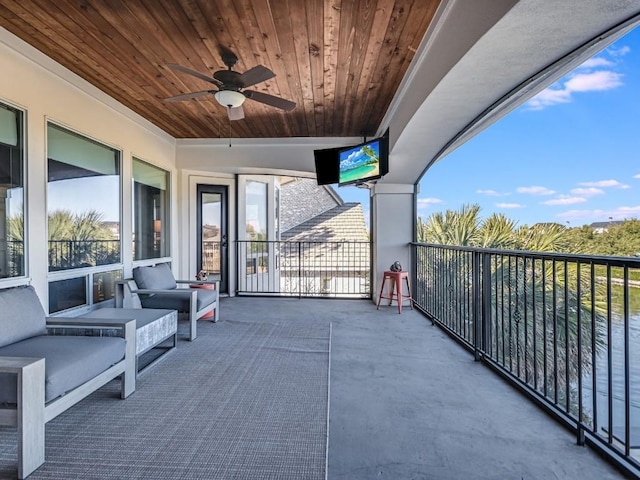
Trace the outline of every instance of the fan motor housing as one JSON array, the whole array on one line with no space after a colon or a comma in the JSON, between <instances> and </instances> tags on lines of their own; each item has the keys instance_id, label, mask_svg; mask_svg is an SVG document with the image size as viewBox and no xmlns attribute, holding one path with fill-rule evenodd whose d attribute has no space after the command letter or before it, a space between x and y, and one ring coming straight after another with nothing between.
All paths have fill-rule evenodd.
<instances>
[{"instance_id":1,"label":"fan motor housing","mask_svg":"<svg viewBox=\"0 0 640 480\"><path fill-rule=\"evenodd\" d=\"M223 83L225 89L239 89L245 86L239 78L241 74L235 71L231 70L221 70L215 72L213 76L215 79Z\"/></svg>"}]
</instances>

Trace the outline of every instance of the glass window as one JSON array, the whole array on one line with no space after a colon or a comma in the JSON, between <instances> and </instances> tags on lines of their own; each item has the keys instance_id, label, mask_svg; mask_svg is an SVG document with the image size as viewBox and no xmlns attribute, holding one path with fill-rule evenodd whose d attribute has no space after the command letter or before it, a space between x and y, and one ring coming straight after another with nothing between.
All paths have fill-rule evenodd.
<instances>
[{"instance_id":1,"label":"glass window","mask_svg":"<svg viewBox=\"0 0 640 480\"><path fill-rule=\"evenodd\" d=\"M0 103L0 278L16 277L25 275L24 242L24 148L23 123L23 112Z\"/></svg>"},{"instance_id":2,"label":"glass window","mask_svg":"<svg viewBox=\"0 0 640 480\"><path fill-rule=\"evenodd\" d=\"M111 299L115 297L115 282L123 279L122 270L112 270L114 271L98 272L93 274L93 295L92 300L94 304Z\"/></svg>"},{"instance_id":3,"label":"glass window","mask_svg":"<svg viewBox=\"0 0 640 480\"><path fill-rule=\"evenodd\" d=\"M267 240L267 183L249 180L246 184L246 238L249 240Z\"/></svg>"},{"instance_id":4,"label":"glass window","mask_svg":"<svg viewBox=\"0 0 640 480\"><path fill-rule=\"evenodd\" d=\"M168 241L169 236L168 221L169 217L168 206L168 198L169 172L134 158L133 165L133 260L142 260L169 256Z\"/></svg>"},{"instance_id":5,"label":"glass window","mask_svg":"<svg viewBox=\"0 0 640 480\"><path fill-rule=\"evenodd\" d=\"M54 271L120 263L120 153L116 150L52 124L48 124L47 130L48 158L48 206L49 270Z\"/></svg>"},{"instance_id":6,"label":"glass window","mask_svg":"<svg viewBox=\"0 0 640 480\"><path fill-rule=\"evenodd\" d=\"M51 314L76 307L88 304L87 295L87 276L61 280L49 282L49 313Z\"/></svg>"}]
</instances>

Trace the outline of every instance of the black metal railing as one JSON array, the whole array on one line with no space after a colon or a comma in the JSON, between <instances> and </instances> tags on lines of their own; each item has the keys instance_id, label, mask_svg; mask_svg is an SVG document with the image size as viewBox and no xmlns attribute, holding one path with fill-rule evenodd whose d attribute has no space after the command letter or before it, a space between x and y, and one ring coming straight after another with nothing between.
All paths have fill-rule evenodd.
<instances>
[{"instance_id":1,"label":"black metal railing","mask_svg":"<svg viewBox=\"0 0 640 480\"><path fill-rule=\"evenodd\" d=\"M24 242L21 240L10 240L2 241L0 238L0 251L3 251L3 257L0 262L0 278L16 277L24 275Z\"/></svg>"},{"instance_id":2,"label":"black metal railing","mask_svg":"<svg viewBox=\"0 0 640 480\"><path fill-rule=\"evenodd\" d=\"M120 262L120 240L50 240L48 253L49 259L49 270L54 271L84 267L107 265Z\"/></svg>"},{"instance_id":3,"label":"black metal railing","mask_svg":"<svg viewBox=\"0 0 640 480\"><path fill-rule=\"evenodd\" d=\"M238 293L309 297L340 297L371 298L371 246L369 242L273 241L237 241L237 250L239 281Z\"/></svg>"},{"instance_id":4,"label":"black metal railing","mask_svg":"<svg viewBox=\"0 0 640 480\"><path fill-rule=\"evenodd\" d=\"M221 241L202 241L202 268L208 275L219 275L221 272Z\"/></svg>"},{"instance_id":5,"label":"black metal railing","mask_svg":"<svg viewBox=\"0 0 640 480\"><path fill-rule=\"evenodd\" d=\"M430 318L505 377L513 382L575 431L578 443L589 441L629 471L640 472L640 337L640 259L511 251L419 244L414 244L416 264L414 300L417 306Z\"/></svg>"}]
</instances>

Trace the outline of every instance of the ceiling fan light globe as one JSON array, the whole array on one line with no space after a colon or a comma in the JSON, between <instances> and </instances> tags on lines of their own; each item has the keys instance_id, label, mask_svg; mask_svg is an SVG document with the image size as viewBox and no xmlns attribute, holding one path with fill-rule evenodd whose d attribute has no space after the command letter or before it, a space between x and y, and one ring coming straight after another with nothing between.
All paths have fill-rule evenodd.
<instances>
[{"instance_id":1,"label":"ceiling fan light globe","mask_svg":"<svg viewBox=\"0 0 640 480\"><path fill-rule=\"evenodd\" d=\"M214 94L216 99L222 106L230 108L236 108L241 106L244 102L246 98L242 93L237 91L231 90L220 90Z\"/></svg>"}]
</instances>

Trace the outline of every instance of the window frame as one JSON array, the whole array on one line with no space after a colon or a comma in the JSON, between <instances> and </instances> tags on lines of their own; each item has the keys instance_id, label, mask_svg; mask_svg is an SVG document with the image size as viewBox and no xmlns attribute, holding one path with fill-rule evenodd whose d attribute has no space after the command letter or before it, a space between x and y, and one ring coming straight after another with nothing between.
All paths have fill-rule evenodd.
<instances>
[{"instance_id":1,"label":"window frame","mask_svg":"<svg viewBox=\"0 0 640 480\"><path fill-rule=\"evenodd\" d=\"M139 265L152 264L160 262L166 262L172 260L171 249L172 245L171 238L171 223L172 214L171 210L172 204L172 174L171 170L150 161L138 155L132 154L130 166L130 178L131 226L131 235L130 240L132 249L130 259L134 265ZM167 187L165 193L165 204L164 206L166 218L162 227L162 233L164 236L165 250L164 255L157 257L138 259L135 258L134 240L133 236L135 231L136 218L135 217L136 211L134 186L135 182L134 171L134 164L136 161L165 172L166 176Z\"/></svg>"},{"instance_id":2,"label":"window frame","mask_svg":"<svg viewBox=\"0 0 640 480\"><path fill-rule=\"evenodd\" d=\"M29 196L28 173L29 163L28 144L28 110L18 105L3 98L0 98L0 103L9 110L13 110L19 112L21 117L19 126L20 130L18 134L19 147L21 152L22 176L22 203L23 225L22 231L23 245L22 275L11 276L0 278L0 284L4 287L10 287L25 284L25 280L30 279L29 258L29 231L27 227L29 222L28 201Z\"/></svg>"}]
</instances>

